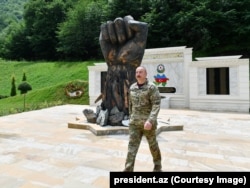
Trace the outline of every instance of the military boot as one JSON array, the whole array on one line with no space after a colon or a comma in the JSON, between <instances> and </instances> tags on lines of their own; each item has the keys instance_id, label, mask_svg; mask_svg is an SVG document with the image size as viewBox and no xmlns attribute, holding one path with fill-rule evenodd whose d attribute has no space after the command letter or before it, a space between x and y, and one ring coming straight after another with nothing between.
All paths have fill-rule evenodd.
<instances>
[{"instance_id":1,"label":"military boot","mask_svg":"<svg viewBox=\"0 0 250 188\"><path fill-rule=\"evenodd\" d=\"M160 165L154 165L153 173L154 172L162 172L162 166Z\"/></svg>"}]
</instances>

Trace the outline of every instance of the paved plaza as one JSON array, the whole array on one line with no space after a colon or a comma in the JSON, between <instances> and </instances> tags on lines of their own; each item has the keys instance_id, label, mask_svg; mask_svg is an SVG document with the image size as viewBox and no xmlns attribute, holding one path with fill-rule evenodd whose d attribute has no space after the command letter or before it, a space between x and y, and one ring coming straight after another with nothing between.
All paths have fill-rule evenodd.
<instances>
[{"instance_id":1,"label":"paved plaza","mask_svg":"<svg viewBox=\"0 0 250 188\"><path fill-rule=\"evenodd\" d=\"M34 111L0 117L0 187L7 188L109 188L109 171L123 171L127 150L128 138L128 134L119 134L98 136L88 130L68 128L68 122L74 121L85 117L82 112L85 108L96 108L84 105L63 105ZM161 109L158 121L168 123L171 125L183 125L183 130L169 131L159 132L158 139L162 154L163 171L250 171L250 114L246 113L229 113L215 112L195 111L184 109ZM145 137L143 139L137 157L135 165L135 171L152 171L153 163Z\"/></svg>"}]
</instances>

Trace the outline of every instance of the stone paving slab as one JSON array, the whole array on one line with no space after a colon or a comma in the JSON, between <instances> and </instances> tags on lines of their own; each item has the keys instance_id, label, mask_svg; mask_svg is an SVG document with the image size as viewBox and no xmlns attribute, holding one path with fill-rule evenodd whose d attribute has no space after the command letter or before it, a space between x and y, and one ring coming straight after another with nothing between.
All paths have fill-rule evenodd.
<instances>
[{"instance_id":1,"label":"stone paving slab","mask_svg":"<svg viewBox=\"0 0 250 188\"><path fill-rule=\"evenodd\" d=\"M90 107L83 105L63 105L34 111L0 117L0 187L9 188L109 188L109 175L110 171L123 171L125 160L127 152L128 134L95 136L90 130L68 128L68 123L83 115L82 110ZM183 131L163 131L158 136L159 145L161 149L163 170L167 172L172 171L250 171L250 115L239 113L222 113L199 111L195 111L183 109L161 109L159 116L159 121L166 122L168 119L171 125L183 125ZM152 159L146 139L143 137L137 156L135 166L135 171L152 171L153 165Z\"/></svg>"}]
</instances>

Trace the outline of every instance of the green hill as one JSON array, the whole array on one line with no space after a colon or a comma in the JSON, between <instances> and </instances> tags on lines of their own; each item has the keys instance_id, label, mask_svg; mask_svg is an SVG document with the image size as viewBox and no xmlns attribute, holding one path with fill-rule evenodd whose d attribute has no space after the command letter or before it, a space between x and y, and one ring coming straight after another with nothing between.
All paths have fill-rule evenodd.
<instances>
[{"instance_id":1,"label":"green hill","mask_svg":"<svg viewBox=\"0 0 250 188\"><path fill-rule=\"evenodd\" d=\"M24 111L34 110L44 108L51 106L66 104L89 104L88 89L88 66L93 65L94 62L91 61L81 62L20 62L6 61L0 60L0 68L1 72L0 83L0 95L2 99L0 99L0 116L14 113L18 113ZM24 72L26 76L26 81L31 85L32 89L31 91L28 91L26 95L21 95L19 90L17 89L22 80ZM72 92L80 89L83 91L83 94L76 97L69 97L65 91ZM17 95L12 97L10 96L12 84L12 77L16 78L15 79L15 83ZM7 96L7 98L3 98L3 97Z\"/></svg>"},{"instance_id":2,"label":"green hill","mask_svg":"<svg viewBox=\"0 0 250 188\"><path fill-rule=\"evenodd\" d=\"M9 24L13 23L14 22L18 22L23 19L23 14L24 4L29 1L27 0L1 0L0 3L0 32L5 28L9 26Z\"/></svg>"}]
</instances>

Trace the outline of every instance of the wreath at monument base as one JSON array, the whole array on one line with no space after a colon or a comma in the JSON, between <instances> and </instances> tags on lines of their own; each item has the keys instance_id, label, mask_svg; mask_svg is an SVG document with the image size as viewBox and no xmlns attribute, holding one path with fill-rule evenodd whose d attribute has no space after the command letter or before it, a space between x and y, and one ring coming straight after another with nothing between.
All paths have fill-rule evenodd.
<instances>
[{"instance_id":1,"label":"wreath at monument base","mask_svg":"<svg viewBox=\"0 0 250 188\"><path fill-rule=\"evenodd\" d=\"M66 85L65 90L65 94L70 98L80 98L83 94L83 88L80 83L76 82L70 82L70 83Z\"/></svg>"}]
</instances>

